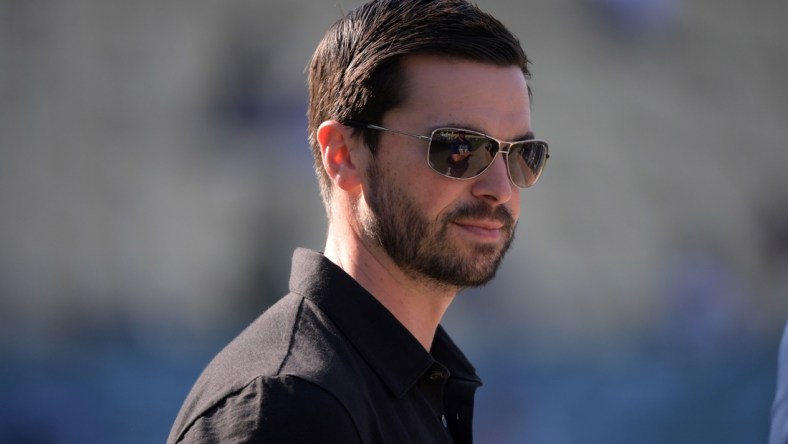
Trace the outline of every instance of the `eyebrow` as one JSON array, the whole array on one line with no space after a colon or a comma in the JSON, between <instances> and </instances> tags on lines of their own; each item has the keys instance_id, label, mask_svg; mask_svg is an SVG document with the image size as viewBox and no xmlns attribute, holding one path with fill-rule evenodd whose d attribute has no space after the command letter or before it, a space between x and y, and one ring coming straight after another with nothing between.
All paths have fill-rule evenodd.
<instances>
[{"instance_id":1,"label":"eyebrow","mask_svg":"<svg viewBox=\"0 0 788 444\"><path fill-rule=\"evenodd\" d=\"M533 131L528 131L525 135L516 139L516 141L525 140L531 140L535 139L535 135Z\"/></svg>"}]
</instances>

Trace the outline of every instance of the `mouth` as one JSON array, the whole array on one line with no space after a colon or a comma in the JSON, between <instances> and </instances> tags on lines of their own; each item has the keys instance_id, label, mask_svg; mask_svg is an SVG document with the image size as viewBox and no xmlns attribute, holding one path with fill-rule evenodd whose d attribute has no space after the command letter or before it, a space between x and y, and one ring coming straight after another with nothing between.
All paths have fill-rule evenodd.
<instances>
[{"instance_id":1,"label":"mouth","mask_svg":"<svg viewBox=\"0 0 788 444\"><path fill-rule=\"evenodd\" d=\"M504 206L490 207L481 203L476 203L459 208L447 217L450 224L458 229L464 238L477 242L486 243L499 243L512 237L516 222L510 210Z\"/></svg>"},{"instance_id":2,"label":"mouth","mask_svg":"<svg viewBox=\"0 0 788 444\"><path fill-rule=\"evenodd\" d=\"M506 225L498 221L482 220L462 220L452 222L463 231L475 237L484 241L497 241L506 233L507 229Z\"/></svg>"}]
</instances>

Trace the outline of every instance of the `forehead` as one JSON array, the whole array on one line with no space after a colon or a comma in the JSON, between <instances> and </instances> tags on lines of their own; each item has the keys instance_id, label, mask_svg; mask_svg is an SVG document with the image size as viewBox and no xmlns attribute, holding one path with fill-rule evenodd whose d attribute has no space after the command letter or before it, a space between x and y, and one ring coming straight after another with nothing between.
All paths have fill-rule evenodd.
<instances>
[{"instance_id":1,"label":"forehead","mask_svg":"<svg viewBox=\"0 0 788 444\"><path fill-rule=\"evenodd\" d=\"M526 78L518 66L500 66L461 59L427 55L408 56L403 62L404 86L404 99L401 105L390 112L393 117L406 120L410 128L418 128L423 131L439 126L456 126L483 132L505 139L525 134L531 130L530 103Z\"/></svg>"}]
</instances>

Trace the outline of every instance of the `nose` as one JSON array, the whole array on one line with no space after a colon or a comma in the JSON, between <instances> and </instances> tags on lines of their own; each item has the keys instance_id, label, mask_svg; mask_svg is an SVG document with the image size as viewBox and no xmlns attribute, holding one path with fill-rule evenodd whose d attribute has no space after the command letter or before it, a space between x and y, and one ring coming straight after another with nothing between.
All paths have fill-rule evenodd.
<instances>
[{"instance_id":1,"label":"nose","mask_svg":"<svg viewBox=\"0 0 788 444\"><path fill-rule=\"evenodd\" d=\"M476 196L489 201L494 204L502 204L508 202L512 197L515 186L510 179L506 163L508 154L509 147L507 146L501 148L486 171L476 178L471 192Z\"/></svg>"}]
</instances>

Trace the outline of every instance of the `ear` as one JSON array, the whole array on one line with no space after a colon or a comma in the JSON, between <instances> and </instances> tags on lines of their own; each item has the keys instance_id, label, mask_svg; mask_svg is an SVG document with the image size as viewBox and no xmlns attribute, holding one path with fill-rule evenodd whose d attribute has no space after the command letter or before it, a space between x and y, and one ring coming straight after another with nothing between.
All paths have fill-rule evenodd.
<instances>
[{"instance_id":1,"label":"ear","mask_svg":"<svg viewBox=\"0 0 788 444\"><path fill-rule=\"evenodd\" d=\"M352 137L353 129L334 120L330 120L322 123L317 130L317 140L320 145L323 165L328 175L337 186L345 191L349 191L361 184L360 170L357 160L356 148L359 143Z\"/></svg>"}]
</instances>

